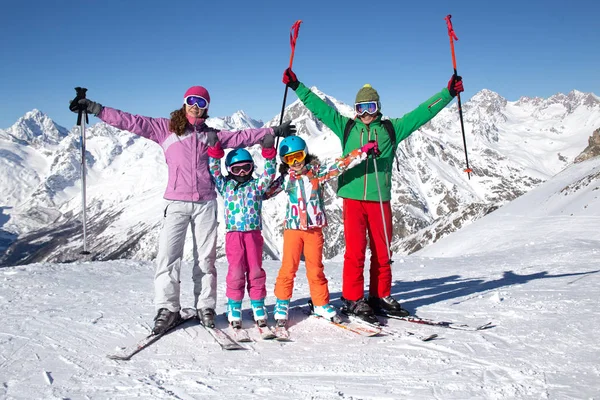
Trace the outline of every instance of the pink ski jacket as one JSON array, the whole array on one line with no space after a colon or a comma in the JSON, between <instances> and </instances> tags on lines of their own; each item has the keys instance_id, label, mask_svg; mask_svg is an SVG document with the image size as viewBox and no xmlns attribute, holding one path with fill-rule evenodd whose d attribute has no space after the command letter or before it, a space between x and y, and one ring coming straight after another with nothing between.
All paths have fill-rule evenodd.
<instances>
[{"instance_id":1,"label":"pink ski jacket","mask_svg":"<svg viewBox=\"0 0 600 400\"><path fill-rule=\"evenodd\" d=\"M185 135L179 136L169 130L170 119L164 118L153 118L130 114L110 107L104 107L98 116L104 122L114 127L134 133L158 143L162 148L168 168L168 182L164 198L170 200L193 201L203 201L215 199L217 195L214 183L209 172L208 161L208 155L207 132L216 131L223 148L235 148L246 147L256 144L268 133L273 133L272 128L248 129L234 132L217 130L209 127L203 123L199 126L190 126Z\"/></svg>"}]
</instances>

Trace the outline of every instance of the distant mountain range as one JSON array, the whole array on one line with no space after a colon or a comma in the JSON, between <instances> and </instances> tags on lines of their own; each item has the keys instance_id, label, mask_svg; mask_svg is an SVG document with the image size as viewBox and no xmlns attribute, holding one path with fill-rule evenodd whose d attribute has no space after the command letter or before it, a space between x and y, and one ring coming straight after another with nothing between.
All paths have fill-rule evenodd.
<instances>
[{"instance_id":1,"label":"distant mountain range","mask_svg":"<svg viewBox=\"0 0 600 400\"><path fill-rule=\"evenodd\" d=\"M394 224L393 248L395 252L408 253L420 249L507 203L563 170L593 141L590 137L600 126L600 98L593 94L574 91L545 99L524 97L512 103L494 92L483 89L463 104L463 108L469 163L473 171L470 180L465 172L465 157L456 103L446 108L435 118L400 144L397 155L399 161L392 171ZM37 110L31 110L10 127L0 133L0 266L43 261L59 262L79 259L82 246L79 129L68 130L54 123L51 118ZM87 236L91 258L101 260L123 258L150 260L154 258L164 202L162 196L166 185L167 171L162 150L153 142L102 123L87 127ZM299 102L295 101L285 109L284 121L292 119L313 153L326 163L341 155L340 141ZM285 198L281 196L264 203L265 257L279 258L282 245L282 224ZM326 193L327 211L330 225L326 230L326 259L343 256L344 243L341 216L341 199L335 196L335 182L331 182ZM264 125L239 110L230 117L209 119L208 124L220 129L237 130ZM346 116L353 116L352 107L313 88L311 89ZM259 170L263 166L258 146L251 149ZM224 230L220 224L219 255L223 255ZM264 126L271 126L280 122L277 115ZM186 244L186 258L191 259L191 243Z\"/></svg>"}]
</instances>

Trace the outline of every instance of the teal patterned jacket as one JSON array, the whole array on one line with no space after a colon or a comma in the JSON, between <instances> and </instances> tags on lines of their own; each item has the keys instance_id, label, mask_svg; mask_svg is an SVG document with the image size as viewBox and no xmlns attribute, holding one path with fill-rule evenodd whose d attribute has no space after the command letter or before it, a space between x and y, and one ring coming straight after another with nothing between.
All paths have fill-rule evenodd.
<instances>
[{"instance_id":1,"label":"teal patterned jacket","mask_svg":"<svg viewBox=\"0 0 600 400\"><path fill-rule=\"evenodd\" d=\"M215 182L216 189L220 193L224 200L224 216L226 227L226 231L249 231L262 229L262 219L261 215L262 207L262 197L275 177L276 171L276 163L275 159L265 159L264 171L260 177L241 184L224 176L221 170L221 160L213 157L209 157L209 171Z\"/></svg>"}]
</instances>

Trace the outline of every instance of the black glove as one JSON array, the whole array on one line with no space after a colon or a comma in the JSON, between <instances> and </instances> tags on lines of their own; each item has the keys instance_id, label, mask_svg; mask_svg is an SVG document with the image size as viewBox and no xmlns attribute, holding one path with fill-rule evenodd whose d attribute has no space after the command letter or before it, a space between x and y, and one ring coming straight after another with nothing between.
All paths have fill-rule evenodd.
<instances>
[{"instance_id":1,"label":"black glove","mask_svg":"<svg viewBox=\"0 0 600 400\"><path fill-rule=\"evenodd\" d=\"M282 80L282 82L288 86L293 90L295 91L298 87L299 86L299 82L297 78L295 73L293 72L291 68L287 68L284 72Z\"/></svg>"},{"instance_id":2,"label":"black glove","mask_svg":"<svg viewBox=\"0 0 600 400\"><path fill-rule=\"evenodd\" d=\"M209 147L214 147L219 140L217 133L218 132L213 131L209 131L207 134L207 143Z\"/></svg>"},{"instance_id":3,"label":"black glove","mask_svg":"<svg viewBox=\"0 0 600 400\"><path fill-rule=\"evenodd\" d=\"M88 99L81 99L77 101L80 106L84 106L88 114L92 114L96 116L102 111L103 107L100 103L94 102ZM79 109L75 108L76 109L71 108L72 111L77 113Z\"/></svg>"},{"instance_id":4,"label":"black glove","mask_svg":"<svg viewBox=\"0 0 600 400\"><path fill-rule=\"evenodd\" d=\"M274 137L272 134L266 134L260 141L261 146L264 148L270 148L274 147L274 142L275 144Z\"/></svg>"},{"instance_id":5,"label":"black glove","mask_svg":"<svg viewBox=\"0 0 600 400\"><path fill-rule=\"evenodd\" d=\"M278 126L272 127L274 136L281 137L287 137L296 133L296 129L295 125L291 125L291 121L290 121Z\"/></svg>"}]
</instances>

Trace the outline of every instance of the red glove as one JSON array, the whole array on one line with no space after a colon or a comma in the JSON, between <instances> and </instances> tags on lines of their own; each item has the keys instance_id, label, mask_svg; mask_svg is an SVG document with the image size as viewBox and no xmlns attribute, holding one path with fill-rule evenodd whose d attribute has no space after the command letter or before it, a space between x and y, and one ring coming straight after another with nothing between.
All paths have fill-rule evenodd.
<instances>
[{"instance_id":1,"label":"red glove","mask_svg":"<svg viewBox=\"0 0 600 400\"><path fill-rule=\"evenodd\" d=\"M452 97L454 97L458 94L464 91L462 80L462 77L455 74L453 74L449 82L448 83L448 89Z\"/></svg>"},{"instance_id":2,"label":"red glove","mask_svg":"<svg viewBox=\"0 0 600 400\"><path fill-rule=\"evenodd\" d=\"M360 148L362 152L367 154L368 155L372 155L376 157L381 154L380 153L377 142L374 140L372 140L367 143Z\"/></svg>"},{"instance_id":3,"label":"red glove","mask_svg":"<svg viewBox=\"0 0 600 400\"><path fill-rule=\"evenodd\" d=\"M276 157L277 153L276 149L273 147L262 148L262 154L263 158L268 159L273 159Z\"/></svg>"},{"instance_id":4,"label":"red glove","mask_svg":"<svg viewBox=\"0 0 600 400\"><path fill-rule=\"evenodd\" d=\"M284 72L282 82L288 86L293 90L295 91L298 87L299 86L299 82L295 74L292 70L291 68L287 68Z\"/></svg>"},{"instance_id":5,"label":"red glove","mask_svg":"<svg viewBox=\"0 0 600 400\"><path fill-rule=\"evenodd\" d=\"M213 158L220 159L224 156L224 151L221 146L221 142L216 142L214 146L208 148L208 156Z\"/></svg>"}]
</instances>

